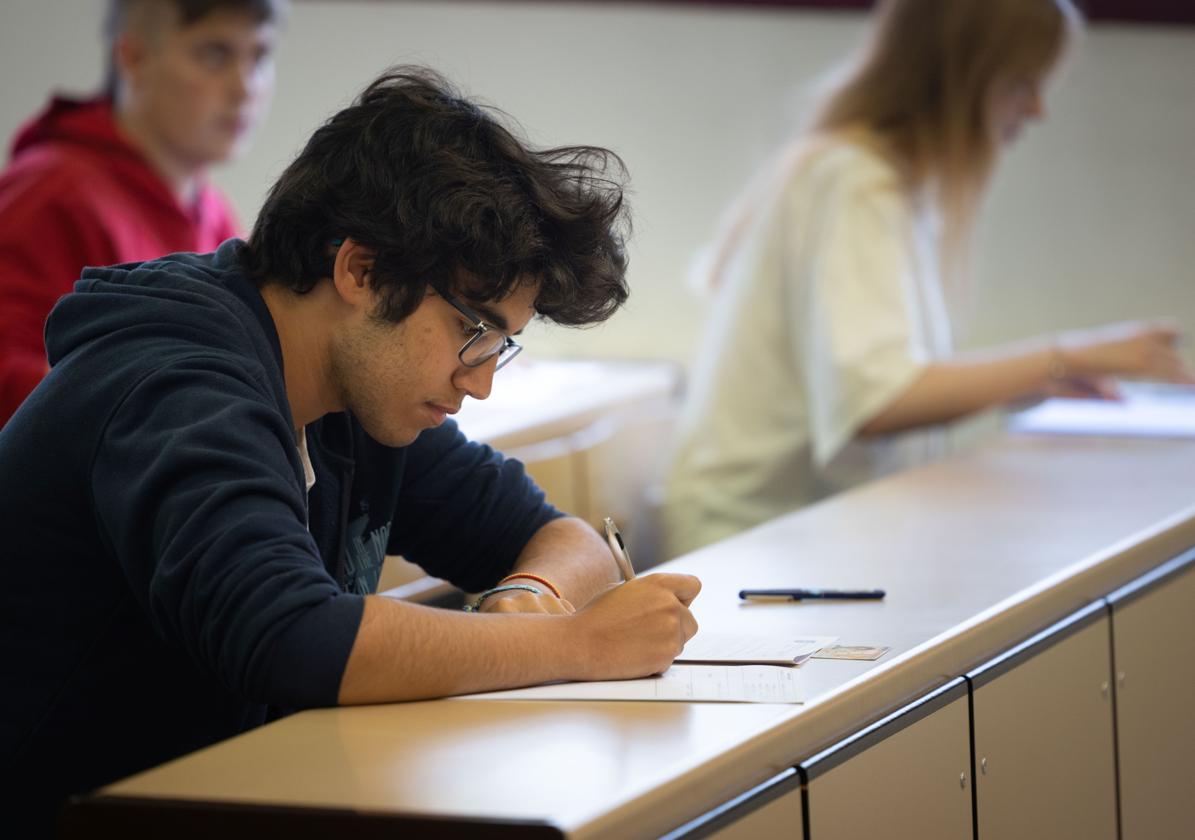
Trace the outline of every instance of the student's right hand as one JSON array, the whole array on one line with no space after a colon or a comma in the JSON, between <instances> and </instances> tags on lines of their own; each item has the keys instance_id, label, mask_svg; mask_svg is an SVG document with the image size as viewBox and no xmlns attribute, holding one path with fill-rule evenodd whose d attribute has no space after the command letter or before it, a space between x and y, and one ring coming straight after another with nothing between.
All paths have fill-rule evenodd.
<instances>
[{"instance_id":1,"label":"student's right hand","mask_svg":"<svg viewBox=\"0 0 1195 840\"><path fill-rule=\"evenodd\" d=\"M651 574L614 586L579 612L564 619L570 624L568 640L575 652L575 679L586 680L618 679L642 677L665 671L697 630L697 623L688 607L700 590L701 584L697 577L677 574Z\"/></svg>"},{"instance_id":2,"label":"student's right hand","mask_svg":"<svg viewBox=\"0 0 1195 840\"><path fill-rule=\"evenodd\" d=\"M1058 338L1057 346L1065 371L1064 379L1089 380L1105 377L1119 377L1155 380L1195 385L1195 375L1175 350L1181 333L1174 324L1154 322L1122 322L1092 329L1066 332Z\"/></svg>"}]
</instances>

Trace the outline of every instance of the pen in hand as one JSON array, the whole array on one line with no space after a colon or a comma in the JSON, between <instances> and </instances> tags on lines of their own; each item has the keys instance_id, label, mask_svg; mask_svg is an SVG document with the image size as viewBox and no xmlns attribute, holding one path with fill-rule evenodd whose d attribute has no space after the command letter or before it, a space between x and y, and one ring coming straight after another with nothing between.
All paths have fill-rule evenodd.
<instances>
[{"instance_id":1,"label":"pen in hand","mask_svg":"<svg viewBox=\"0 0 1195 840\"><path fill-rule=\"evenodd\" d=\"M604 523L606 538L624 581L629 581L635 578L635 572L629 558L623 538L611 517L605 517Z\"/></svg>"},{"instance_id":2,"label":"pen in hand","mask_svg":"<svg viewBox=\"0 0 1195 840\"><path fill-rule=\"evenodd\" d=\"M879 589L865 590L845 590L789 588L785 589L746 589L739 592L740 599L759 601L766 600L799 601L809 599L838 600L878 600L884 598L886 594L884 590Z\"/></svg>"}]
</instances>

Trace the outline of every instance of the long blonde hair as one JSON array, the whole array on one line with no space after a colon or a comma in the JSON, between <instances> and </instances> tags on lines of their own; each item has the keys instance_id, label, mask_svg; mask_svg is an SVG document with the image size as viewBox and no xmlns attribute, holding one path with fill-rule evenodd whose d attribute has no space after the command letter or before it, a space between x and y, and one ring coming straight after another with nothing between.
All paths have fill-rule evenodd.
<instances>
[{"instance_id":1,"label":"long blonde hair","mask_svg":"<svg viewBox=\"0 0 1195 840\"><path fill-rule=\"evenodd\" d=\"M841 136L863 137L902 174L909 193L924 192L936 202L942 216L942 260L949 273L957 273L965 263L973 222L997 156L989 120L989 102L993 85L1002 80L1043 77L1056 63L1072 31L1081 25L1081 16L1070 0L881 0L868 42L824 97L808 130L815 142ZM741 203L726 231L712 268L715 275L723 270L728 255L749 222L749 200Z\"/></svg>"}]
</instances>

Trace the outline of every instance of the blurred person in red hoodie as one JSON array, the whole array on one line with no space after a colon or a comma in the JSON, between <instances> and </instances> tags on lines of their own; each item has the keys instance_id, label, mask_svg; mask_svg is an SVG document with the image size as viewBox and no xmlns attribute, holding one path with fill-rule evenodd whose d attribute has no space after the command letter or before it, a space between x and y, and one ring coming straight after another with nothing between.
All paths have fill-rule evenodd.
<instances>
[{"instance_id":1,"label":"blurred person in red hoodie","mask_svg":"<svg viewBox=\"0 0 1195 840\"><path fill-rule=\"evenodd\" d=\"M106 28L109 67L105 91L95 99L77 100L57 96L15 136L8 166L0 175L0 427L48 371L42 335L45 319L58 298L70 291L85 266L139 261L177 251L209 252L240 229L229 201L204 179L207 167L239 154L265 110L273 85L272 53L286 0L110 0Z\"/></svg>"}]
</instances>

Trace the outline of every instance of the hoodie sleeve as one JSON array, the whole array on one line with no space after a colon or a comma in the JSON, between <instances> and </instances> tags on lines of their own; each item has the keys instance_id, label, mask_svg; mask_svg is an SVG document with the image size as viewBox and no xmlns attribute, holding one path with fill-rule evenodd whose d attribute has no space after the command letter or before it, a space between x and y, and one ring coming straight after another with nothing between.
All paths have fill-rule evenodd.
<instances>
[{"instance_id":1,"label":"hoodie sleeve","mask_svg":"<svg viewBox=\"0 0 1195 840\"><path fill-rule=\"evenodd\" d=\"M526 544L542 526L564 514L546 502L543 493L526 474L520 461L507 459L488 446L467 440L451 419L439 427L422 433L408 449L406 467L388 549L391 554L400 554L432 574L445 579L468 591L478 591L492 585L512 568Z\"/></svg>"},{"instance_id":2,"label":"hoodie sleeve","mask_svg":"<svg viewBox=\"0 0 1195 840\"><path fill-rule=\"evenodd\" d=\"M74 200L75 192L67 182L55 177L36 181L29 179L7 180L0 189L0 305L0 426L7 420L46 373L47 365L42 332L47 317L57 299L70 291L85 265L117 262L114 249L97 220Z\"/></svg>"},{"instance_id":3,"label":"hoodie sleeve","mask_svg":"<svg viewBox=\"0 0 1195 840\"><path fill-rule=\"evenodd\" d=\"M217 356L185 359L155 370L133 387L108 421L95 456L91 478L99 529L155 631L232 690L255 701L297 708L336 704L341 679L363 611L362 598L342 592L324 569L306 525L306 498L292 430L242 360Z\"/></svg>"}]
</instances>

